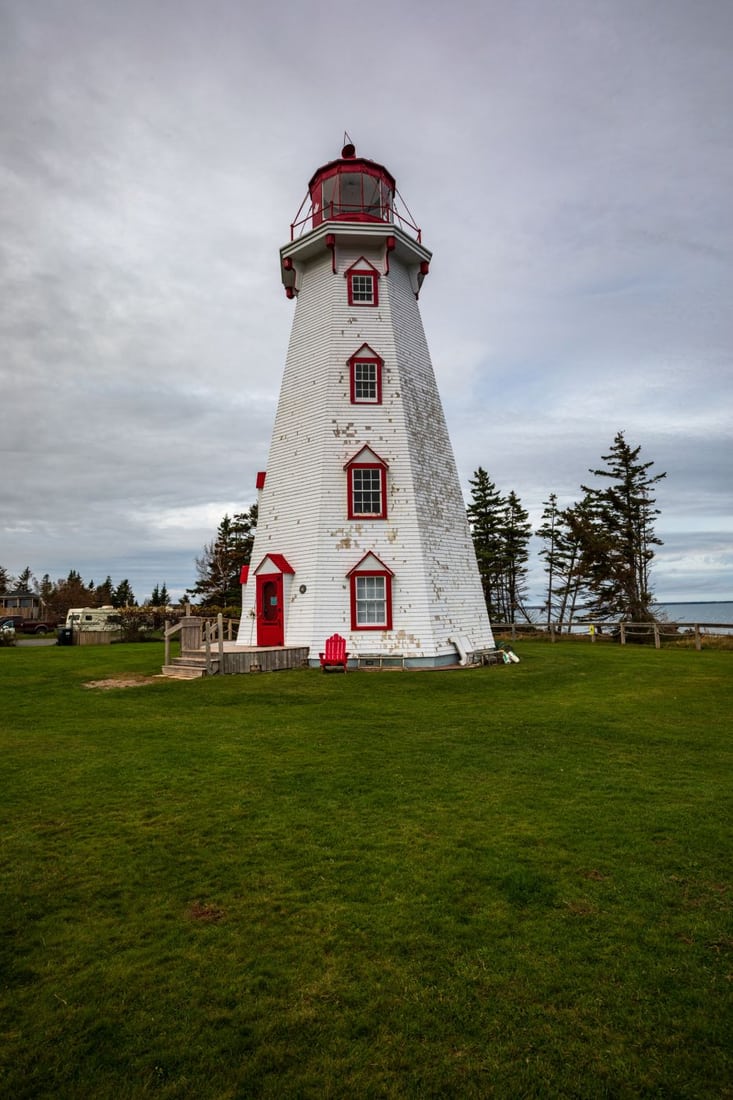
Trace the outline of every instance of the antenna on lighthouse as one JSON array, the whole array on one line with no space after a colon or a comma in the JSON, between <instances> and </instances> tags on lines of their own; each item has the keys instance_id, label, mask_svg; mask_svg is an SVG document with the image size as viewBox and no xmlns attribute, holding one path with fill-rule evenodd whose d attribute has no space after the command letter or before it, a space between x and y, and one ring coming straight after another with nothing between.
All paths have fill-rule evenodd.
<instances>
[{"instance_id":1,"label":"antenna on lighthouse","mask_svg":"<svg viewBox=\"0 0 733 1100\"><path fill-rule=\"evenodd\" d=\"M355 146L350 136L347 131L344 131L342 154L342 158L347 159L352 159L355 155Z\"/></svg>"}]
</instances>

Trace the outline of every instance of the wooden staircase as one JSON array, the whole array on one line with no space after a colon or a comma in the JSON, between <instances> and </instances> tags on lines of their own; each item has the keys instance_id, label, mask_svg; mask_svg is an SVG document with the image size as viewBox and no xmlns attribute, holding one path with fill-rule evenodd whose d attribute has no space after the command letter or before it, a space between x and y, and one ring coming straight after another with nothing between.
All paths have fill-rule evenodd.
<instances>
[{"instance_id":1,"label":"wooden staircase","mask_svg":"<svg viewBox=\"0 0 733 1100\"><path fill-rule=\"evenodd\" d=\"M215 624L203 620L197 617L187 616L176 625L172 626L166 622L165 635L165 661L162 667L162 675L166 677L186 680L202 678L207 675L216 675L222 671L224 628L223 617L219 615ZM170 640L176 633L180 633L181 647L181 655L171 659L170 652ZM231 621L228 625L230 639L232 635Z\"/></svg>"},{"instance_id":2,"label":"wooden staircase","mask_svg":"<svg viewBox=\"0 0 733 1100\"><path fill-rule=\"evenodd\" d=\"M169 678L190 680L202 678L207 675L207 662L205 656L186 655L186 656L173 658L171 662L162 666L162 675ZM219 669L218 659L212 658L210 662L212 675L218 673Z\"/></svg>"},{"instance_id":3,"label":"wooden staircase","mask_svg":"<svg viewBox=\"0 0 733 1100\"><path fill-rule=\"evenodd\" d=\"M307 667L309 650L307 646L270 647L238 646L234 640L238 622L230 620L225 624L220 614L214 623L189 615L176 625L166 624L165 635L165 653L162 676L189 680L211 675L225 675L262 672ZM180 656L171 658L171 637L180 633Z\"/></svg>"}]
</instances>

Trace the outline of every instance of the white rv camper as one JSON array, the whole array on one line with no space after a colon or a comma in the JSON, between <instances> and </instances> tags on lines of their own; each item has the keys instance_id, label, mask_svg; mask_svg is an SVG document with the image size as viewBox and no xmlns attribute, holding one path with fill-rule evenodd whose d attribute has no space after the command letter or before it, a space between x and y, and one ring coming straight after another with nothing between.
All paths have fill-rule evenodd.
<instances>
[{"instance_id":1,"label":"white rv camper","mask_svg":"<svg viewBox=\"0 0 733 1100\"><path fill-rule=\"evenodd\" d=\"M110 636L120 635L122 630L122 622L120 610L108 605L97 608L72 608L68 610L64 628L59 629L59 643L64 644L78 644L80 634L96 634Z\"/></svg>"}]
</instances>

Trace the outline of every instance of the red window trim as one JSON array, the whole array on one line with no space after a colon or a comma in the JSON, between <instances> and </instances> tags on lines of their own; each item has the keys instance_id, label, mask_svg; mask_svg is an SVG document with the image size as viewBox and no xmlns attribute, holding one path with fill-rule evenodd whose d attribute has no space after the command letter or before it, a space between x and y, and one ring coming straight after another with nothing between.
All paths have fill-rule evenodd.
<instances>
[{"instance_id":1,"label":"red window trim","mask_svg":"<svg viewBox=\"0 0 733 1100\"><path fill-rule=\"evenodd\" d=\"M345 272L347 283L348 302L349 306L370 308L379 306L379 297L378 284L379 272L367 261L363 258ZM366 276L370 277L372 284L373 297L371 302L355 301L353 293L353 276ZM364 266L356 266L360 264Z\"/></svg>"},{"instance_id":2,"label":"red window trim","mask_svg":"<svg viewBox=\"0 0 733 1100\"><path fill-rule=\"evenodd\" d=\"M372 462L370 463L352 463L346 467L347 477L348 519L353 520L362 520L369 519L378 520L387 518L387 502L386 491L387 487L386 468L383 464ZM380 474L380 495L381 509L379 513L373 512L356 512L354 506L354 492L352 472L356 470L378 470Z\"/></svg>"},{"instance_id":3,"label":"red window trim","mask_svg":"<svg viewBox=\"0 0 733 1100\"><path fill-rule=\"evenodd\" d=\"M391 631L393 627L392 606L392 573L386 567L382 570L359 570L358 566L349 574L350 584L351 612L351 630L356 631ZM358 624L357 619L357 577L383 577L385 582L385 624Z\"/></svg>"},{"instance_id":4,"label":"red window trim","mask_svg":"<svg viewBox=\"0 0 733 1100\"><path fill-rule=\"evenodd\" d=\"M348 360L350 375L350 399L352 404L377 405L382 404L382 374L383 360L366 345ZM373 363L377 366L376 375L376 399L372 401L356 397L356 391L355 366L360 363ZM363 354L364 350L370 354Z\"/></svg>"}]
</instances>

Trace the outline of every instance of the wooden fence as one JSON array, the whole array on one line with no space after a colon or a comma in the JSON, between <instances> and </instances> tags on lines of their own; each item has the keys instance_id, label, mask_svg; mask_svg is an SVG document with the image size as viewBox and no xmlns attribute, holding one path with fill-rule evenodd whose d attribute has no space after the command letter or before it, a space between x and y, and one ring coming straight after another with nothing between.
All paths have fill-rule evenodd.
<instances>
[{"instance_id":1,"label":"wooden fence","mask_svg":"<svg viewBox=\"0 0 733 1100\"><path fill-rule=\"evenodd\" d=\"M495 635L510 636L512 641L522 638L539 638L545 636L553 643L560 637L564 640L588 640L592 643L601 642L618 642L622 645L653 639L655 648L660 649L663 641L681 642L694 637L695 647L700 652L705 637L726 636L733 628L733 624L713 623L640 623L604 620L575 622L570 625L554 623L491 623Z\"/></svg>"}]
</instances>

